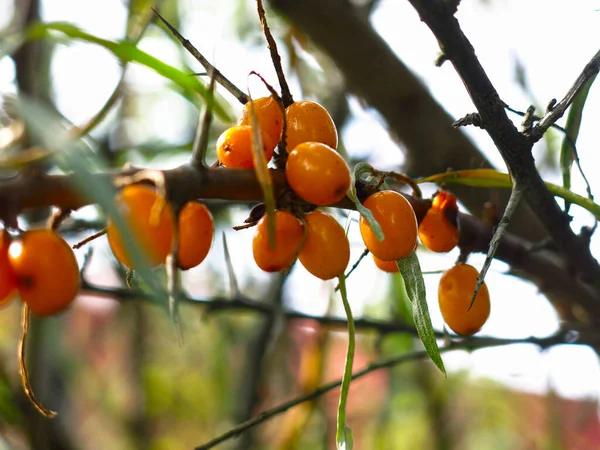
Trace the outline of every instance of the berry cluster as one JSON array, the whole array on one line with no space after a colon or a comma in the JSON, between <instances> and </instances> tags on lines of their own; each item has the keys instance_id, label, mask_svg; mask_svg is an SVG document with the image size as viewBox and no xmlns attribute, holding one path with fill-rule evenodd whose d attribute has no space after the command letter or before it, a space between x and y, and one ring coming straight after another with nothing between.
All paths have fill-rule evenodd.
<instances>
[{"instance_id":1,"label":"berry cluster","mask_svg":"<svg viewBox=\"0 0 600 450\"><path fill-rule=\"evenodd\" d=\"M147 266L153 267L164 263L174 247L174 237L178 237L176 258L179 269L186 270L197 266L205 259L211 247L214 233L214 220L208 208L198 201L189 201L179 210L177 224L177 233L175 233L175 214L171 205L150 186L135 184L124 187L116 196L115 202L129 229L131 238L135 240ZM115 257L123 264L132 269L136 268L132 257L114 221L109 218L107 229L108 240Z\"/></svg>"},{"instance_id":2,"label":"berry cluster","mask_svg":"<svg viewBox=\"0 0 600 450\"><path fill-rule=\"evenodd\" d=\"M17 238L12 238L6 230L0 231L0 304L5 304L13 300L14 294L18 292L22 301L27 304L30 310L37 316L49 316L60 312L67 308L76 297L80 285L78 263L70 246L58 233L49 229L33 229L24 232Z\"/></svg>"}]
</instances>

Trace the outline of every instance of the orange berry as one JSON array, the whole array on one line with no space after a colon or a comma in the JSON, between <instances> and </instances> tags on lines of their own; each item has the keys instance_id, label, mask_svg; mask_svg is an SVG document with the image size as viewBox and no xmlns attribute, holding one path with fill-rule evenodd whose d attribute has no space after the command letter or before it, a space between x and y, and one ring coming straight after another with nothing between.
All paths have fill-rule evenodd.
<instances>
[{"instance_id":1,"label":"orange berry","mask_svg":"<svg viewBox=\"0 0 600 450\"><path fill-rule=\"evenodd\" d=\"M8 252L11 238L7 231L4 229L0 231L0 307L10 303L13 298L17 283L16 277L12 268L9 263Z\"/></svg>"},{"instance_id":2,"label":"orange berry","mask_svg":"<svg viewBox=\"0 0 600 450\"><path fill-rule=\"evenodd\" d=\"M331 216L323 212L315 211L305 216L307 231L306 239L298 258L304 267L312 274L320 279L327 280L334 278L344 272L348 264L350 256L350 251L349 242L342 226Z\"/></svg>"},{"instance_id":3,"label":"orange berry","mask_svg":"<svg viewBox=\"0 0 600 450\"><path fill-rule=\"evenodd\" d=\"M338 140L337 131L334 123L331 117L325 108L316 102L310 101L298 101L287 107L285 111L286 115L286 143L288 152L303 142L319 142L325 144L334 149L337 148Z\"/></svg>"},{"instance_id":4,"label":"orange berry","mask_svg":"<svg viewBox=\"0 0 600 450\"><path fill-rule=\"evenodd\" d=\"M440 191L434 198L432 205L419 225L419 236L421 241L425 247L434 252L447 252L451 250L458 244L459 238L459 231L457 219L458 215L458 208L456 202L456 197L451 193L444 191Z\"/></svg>"},{"instance_id":5,"label":"orange berry","mask_svg":"<svg viewBox=\"0 0 600 450\"><path fill-rule=\"evenodd\" d=\"M460 335L471 335L479 331L489 317L490 309L490 301L489 292L484 282L481 286L477 296L470 310L469 310L479 272L472 266L465 264L458 264L443 273L439 283L438 292L438 297L440 309L445 322L454 332Z\"/></svg>"},{"instance_id":6,"label":"orange berry","mask_svg":"<svg viewBox=\"0 0 600 450\"><path fill-rule=\"evenodd\" d=\"M214 234L214 221L211 213L205 205L196 201L191 201L186 203L179 213L178 230L179 235L178 254L178 264L181 269L186 270L197 266L206 258L211 246Z\"/></svg>"},{"instance_id":7,"label":"orange berry","mask_svg":"<svg viewBox=\"0 0 600 450\"><path fill-rule=\"evenodd\" d=\"M16 277L21 300L26 303L34 314L38 316L49 316L60 312L66 309L76 297L80 286L78 264L70 245L55 231L47 229L37 229L23 233L19 239L15 239L10 245L8 253L8 258Z\"/></svg>"},{"instance_id":8,"label":"orange berry","mask_svg":"<svg viewBox=\"0 0 600 450\"><path fill-rule=\"evenodd\" d=\"M395 260L385 261L378 258L374 255L372 255L374 261L377 267L381 270L390 273L398 273L399 271L398 267Z\"/></svg>"},{"instance_id":9,"label":"orange berry","mask_svg":"<svg viewBox=\"0 0 600 450\"><path fill-rule=\"evenodd\" d=\"M291 265L298 255L303 237L303 230L302 223L292 214L285 211L279 210L275 212L275 245L272 249L269 244L267 224L267 215L263 216L256 227L252 245L254 259L257 265L263 270L267 272L276 272L285 269Z\"/></svg>"},{"instance_id":10,"label":"orange berry","mask_svg":"<svg viewBox=\"0 0 600 450\"><path fill-rule=\"evenodd\" d=\"M323 206L334 204L343 199L350 187L351 181L350 171L344 159L334 150L325 144L316 142L305 142L297 146L289 153L286 165L286 178L293 191L300 197L310 203Z\"/></svg>"},{"instance_id":11,"label":"orange berry","mask_svg":"<svg viewBox=\"0 0 600 450\"><path fill-rule=\"evenodd\" d=\"M382 229L384 236L383 242L378 240L367 220L361 215L359 221L361 235L366 246L373 255L382 260L387 261L395 260L406 257L416 249L417 241L417 221L413 208L406 198L397 192L387 190L375 193L368 197L363 204L366 208L370 209Z\"/></svg>"},{"instance_id":12,"label":"orange berry","mask_svg":"<svg viewBox=\"0 0 600 450\"><path fill-rule=\"evenodd\" d=\"M225 167L250 169L254 168L253 145L252 127L249 125L242 125L238 126L234 126L224 131L217 140L217 155L220 161ZM266 133L261 131L264 152L267 163L273 155L277 142L272 139Z\"/></svg>"},{"instance_id":13,"label":"orange berry","mask_svg":"<svg viewBox=\"0 0 600 450\"><path fill-rule=\"evenodd\" d=\"M164 263L172 248L174 225L174 216L171 206L149 186L137 184L127 186L120 191L114 199L128 228L127 239L135 240L149 267L153 267ZM112 252L121 263L130 268L134 268L131 256L126 249L123 238L113 221L109 219L107 226L107 236Z\"/></svg>"},{"instance_id":14,"label":"orange berry","mask_svg":"<svg viewBox=\"0 0 600 450\"><path fill-rule=\"evenodd\" d=\"M283 121L283 113L278 101L272 96L252 100L255 113L262 132L270 137L271 141L277 143L280 141ZM249 102L244 105L238 125L252 125Z\"/></svg>"}]
</instances>

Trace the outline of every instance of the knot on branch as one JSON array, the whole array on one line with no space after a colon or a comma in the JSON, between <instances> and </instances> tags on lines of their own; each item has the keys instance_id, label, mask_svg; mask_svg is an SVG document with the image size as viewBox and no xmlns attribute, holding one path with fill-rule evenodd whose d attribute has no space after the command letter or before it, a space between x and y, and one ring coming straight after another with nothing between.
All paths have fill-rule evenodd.
<instances>
[{"instance_id":1,"label":"knot on branch","mask_svg":"<svg viewBox=\"0 0 600 450\"><path fill-rule=\"evenodd\" d=\"M479 113L470 113L452 123L453 128L459 128L459 127L472 125L483 129L485 128L481 117Z\"/></svg>"}]
</instances>

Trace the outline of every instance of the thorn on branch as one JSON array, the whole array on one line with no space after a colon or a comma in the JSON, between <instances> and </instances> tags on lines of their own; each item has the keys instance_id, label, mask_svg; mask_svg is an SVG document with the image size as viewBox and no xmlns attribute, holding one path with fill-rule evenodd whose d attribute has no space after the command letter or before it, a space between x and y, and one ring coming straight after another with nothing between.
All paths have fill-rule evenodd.
<instances>
[{"instance_id":1,"label":"thorn on branch","mask_svg":"<svg viewBox=\"0 0 600 450\"><path fill-rule=\"evenodd\" d=\"M434 64L437 67L441 67L447 60L448 62L448 58L444 52L440 52L438 56L436 58Z\"/></svg>"},{"instance_id":2,"label":"thorn on branch","mask_svg":"<svg viewBox=\"0 0 600 450\"><path fill-rule=\"evenodd\" d=\"M457 128L472 125L484 129L483 122L479 113L471 113L466 115L462 118L457 120L452 124L453 128Z\"/></svg>"},{"instance_id":3,"label":"thorn on branch","mask_svg":"<svg viewBox=\"0 0 600 450\"><path fill-rule=\"evenodd\" d=\"M550 113L553 110L557 103L557 99L553 98L548 103L546 107L546 113Z\"/></svg>"},{"instance_id":4,"label":"thorn on branch","mask_svg":"<svg viewBox=\"0 0 600 450\"><path fill-rule=\"evenodd\" d=\"M521 133L527 136L531 133L533 126L534 121L537 119L535 115L535 107L532 105L528 107L523 120L521 124Z\"/></svg>"}]
</instances>

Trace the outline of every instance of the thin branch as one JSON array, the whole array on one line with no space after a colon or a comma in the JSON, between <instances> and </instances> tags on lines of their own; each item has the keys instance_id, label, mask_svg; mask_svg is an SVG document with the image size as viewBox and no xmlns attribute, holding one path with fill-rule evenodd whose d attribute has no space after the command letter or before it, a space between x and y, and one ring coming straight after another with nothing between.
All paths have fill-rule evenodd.
<instances>
[{"instance_id":1,"label":"thin branch","mask_svg":"<svg viewBox=\"0 0 600 450\"><path fill-rule=\"evenodd\" d=\"M237 99L240 103L245 104L247 103L248 99L247 95L230 81L217 69L192 45L190 41L185 38L165 19L153 8L151 9L156 15L171 32L181 43L184 47L205 69L209 73L213 73L216 80L221 85Z\"/></svg>"},{"instance_id":2,"label":"thin branch","mask_svg":"<svg viewBox=\"0 0 600 450\"><path fill-rule=\"evenodd\" d=\"M253 418L235 427L206 443L195 448L195 450L208 450L227 440L237 437L242 433L294 407L319 397L332 390L341 386L343 380L339 379L324 385L309 394L303 395L281 404L271 409L264 411ZM497 346L525 343L537 345L543 348L567 342L565 334L561 332L547 338L504 339L471 337L460 341L452 341L445 347L440 348L440 353L456 350L473 350ZM418 360L429 357L425 351L414 351L372 363L363 369L353 373L351 379L355 380L378 370L390 368L406 362Z\"/></svg>"},{"instance_id":3,"label":"thin branch","mask_svg":"<svg viewBox=\"0 0 600 450\"><path fill-rule=\"evenodd\" d=\"M564 113L574 100L577 95L585 86L587 82L599 72L600 68L600 49L588 63L573 84L563 99L552 107L541 119L537 126L534 128L529 136L530 141L534 143L541 139L543 135L551 125L555 123Z\"/></svg>"},{"instance_id":4,"label":"thin branch","mask_svg":"<svg viewBox=\"0 0 600 450\"><path fill-rule=\"evenodd\" d=\"M278 78L281 89L284 107L291 105L294 101L292 96L282 67L280 55L279 55L276 42L272 35L267 23L265 12L263 5L262 0L256 0L258 14L262 29L268 44L268 46L273 64Z\"/></svg>"}]
</instances>

